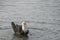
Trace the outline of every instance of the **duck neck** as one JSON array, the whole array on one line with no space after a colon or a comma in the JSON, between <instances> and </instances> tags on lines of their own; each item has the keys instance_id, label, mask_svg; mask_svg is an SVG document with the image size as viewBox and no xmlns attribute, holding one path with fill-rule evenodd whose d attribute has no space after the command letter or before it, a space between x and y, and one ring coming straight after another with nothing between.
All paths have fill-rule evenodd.
<instances>
[{"instance_id":1,"label":"duck neck","mask_svg":"<svg viewBox=\"0 0 60 40\"><path fill-rule=\"evenodd\" d=\"M24 32L25 28L25 25L22 25L22 29Z\"/></svg>"}]
</instances>

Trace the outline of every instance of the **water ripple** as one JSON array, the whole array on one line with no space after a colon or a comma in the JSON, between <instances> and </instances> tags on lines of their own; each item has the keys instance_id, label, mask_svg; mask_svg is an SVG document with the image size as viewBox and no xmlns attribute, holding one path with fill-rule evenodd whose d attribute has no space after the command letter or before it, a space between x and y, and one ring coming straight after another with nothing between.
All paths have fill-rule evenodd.
<instances>
[{"instance_id":1,"label":"water ripple","mask_svg":"<svg viewBox=\"0 0 60 40\"><path fill-rule=\"evenodd\" d=\"M0 38L0 40L7 40L4 38Z\"/></svg>"},{"instance_id":2,"label":"water ripple","mask_svg":"<svg viewBox=\"0 0 60 40\"><path fill-rule=\"evenodd\" d=\"M38 30L43 31L47 31L49 29L47 28L27 28L29 29Z\"/></svg>"},{"instance_id":3,"label":"water ripple","mask_svg":"<svg viewBox=\"0 0 60 40\"><path fill-rule=\"evenodd\" d=\"M47 24L56 25L60 25L60 24L56 23L52 23L46 22L34 21L25 21L27 22L31 23L30 22L34 23L43 24Z\"/></svg>"},{"instance_id":4,"label":"water ripple","mask_svg":"<svg viewBox=\"0 0 60 40\"><path fill-rule=\"evenodd\" d=\"M10 29L12 28L4 28L0 27L0 30L5 30Z\"/></svg>"}]
</instances>

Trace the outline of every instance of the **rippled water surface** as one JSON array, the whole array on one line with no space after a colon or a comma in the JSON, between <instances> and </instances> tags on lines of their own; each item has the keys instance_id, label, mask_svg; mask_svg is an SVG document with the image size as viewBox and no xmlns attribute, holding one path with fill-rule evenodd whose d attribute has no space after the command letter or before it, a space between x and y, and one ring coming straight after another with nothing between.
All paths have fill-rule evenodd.
<instances>
[{"instance_id":1,"label":"rippled water surface","mask_svg":"<svg viewBox=\"0 0 60 40\"><path fill-rule=\"evenodd\" d=\"M0 40L60 40L60 0L0 0ZM13 31L10 23L13 21L17 24L21 24L21 23L24 19L27 23L27 26L30 31L29 36L28 34L28 38L24 37L19 38L13 35L15 33Z\"/></svg>"}]
</instances>

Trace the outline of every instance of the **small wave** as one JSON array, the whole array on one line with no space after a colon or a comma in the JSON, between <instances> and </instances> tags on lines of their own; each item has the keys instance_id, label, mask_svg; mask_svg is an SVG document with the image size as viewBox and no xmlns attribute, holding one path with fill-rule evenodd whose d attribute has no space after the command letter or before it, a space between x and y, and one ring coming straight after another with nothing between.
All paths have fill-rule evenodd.
<instances>
[{"instance_id":1,"label":"small wave","mask_svg":"<svg viewBox=\"0 0 60 40\"><path fill-rule=\"evenodd\" d=\"M0 30L6 30L11 28L1 28L0 26Z\"/></svg>"},{"instance_id":2,"label":"small wave","mask_svg":"<svg viewBox=\"0 0 60 40\"><path fill-rule=\"evenodd\" d=\"M55 30L59 32L60 32L60 30Z\"/></svg>"},{"instance_id":3,"label":"small wave","mask_svg":"<svg viewBox=\"0 0 60 40\"><path fill-rule=\"evenodd\" d=\"M46 22L34 21L27 21L25 22L32 23L30 22L34 23L43 24L47 24L56 25L60 25L60 24L56 23L52 23Z\"/></svg>"},{"instance_id":4,"label":"small wave","mask_svg":"<svg viewBox=\"0 0 60 40\"><path fill-rule=\"evenodd\" d=\"M36 30L45 31L49 29L47 28L27 28L30 29Z\"/></svg>"},{"instance_id":5,"label":"small wave","mask_svg":"<svg viewBox=\"0 0 60 40\"><path fill-rule=\"evenodd\" d=\"M4 38L0 38L0 40L7 40Z\"/></svg>"}]
</instances>

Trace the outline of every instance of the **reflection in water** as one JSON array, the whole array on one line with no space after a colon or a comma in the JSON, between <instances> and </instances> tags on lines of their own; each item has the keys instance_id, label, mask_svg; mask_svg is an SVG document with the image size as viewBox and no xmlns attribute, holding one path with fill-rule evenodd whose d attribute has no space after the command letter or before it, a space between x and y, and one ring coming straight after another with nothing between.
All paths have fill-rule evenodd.
<instances>
[{"instance_id":1,"label":"reflection in water","mask_svg":"<svg viewBox=\"0 0 60 40\"><path fill-rule=\"evenodd\" d=\"M17 35L13 35L12 39L10 40L28 40L28 36L24 36L20 35L21 36Z\"/></svg>"}]
</instances>

